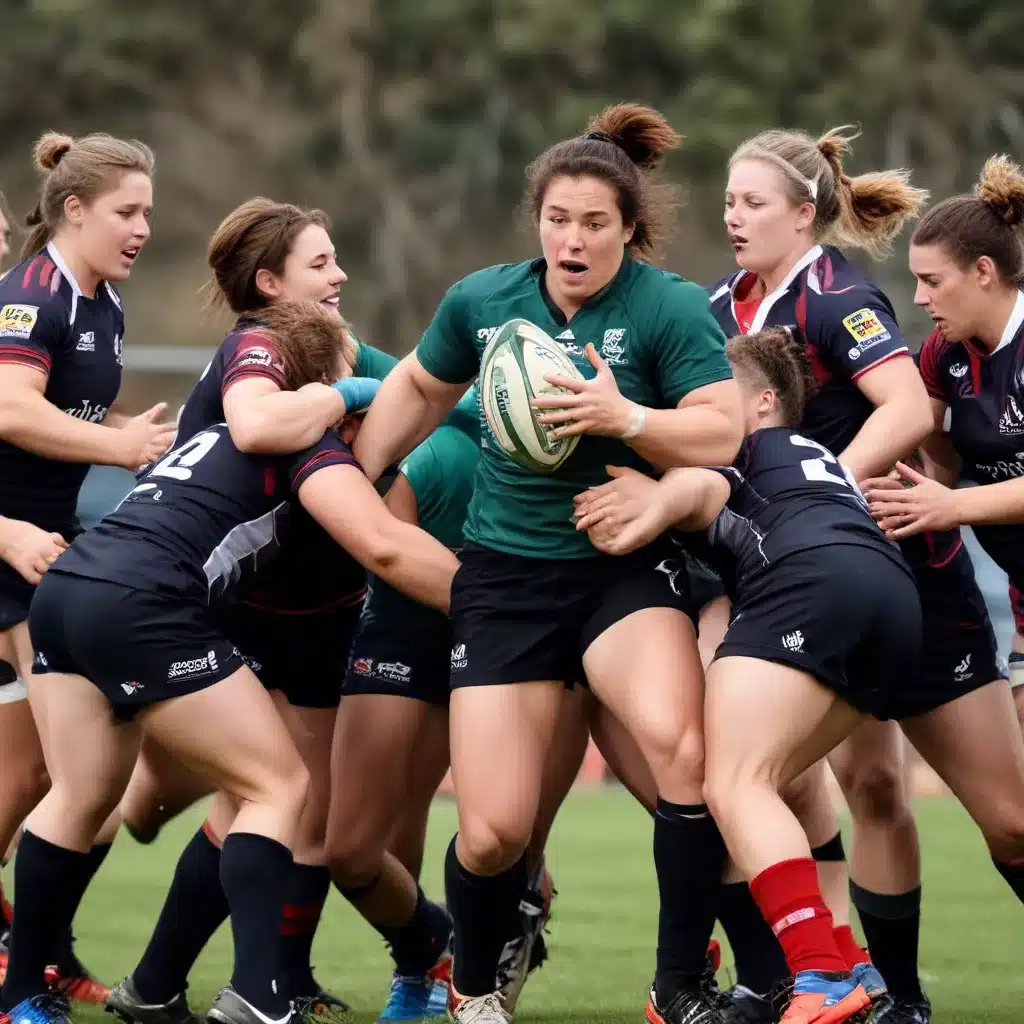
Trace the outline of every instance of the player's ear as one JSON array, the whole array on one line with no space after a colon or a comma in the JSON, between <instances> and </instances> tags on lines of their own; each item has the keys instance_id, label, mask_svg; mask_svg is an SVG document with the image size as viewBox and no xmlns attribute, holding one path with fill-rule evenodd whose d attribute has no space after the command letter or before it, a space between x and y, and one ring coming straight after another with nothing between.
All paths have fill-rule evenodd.
<instances>
[{"instance_id":1,"label":"player's ear","mask_svg":"<svg viewBox=\"0 0 1024 1024\"><path fill-rule=\"evenodd\" d=\"M76 195L70 195L65 199L64 206L64 216L70 223L76 226L80 226L84 218L85 208L80 198Z\"/></svg>"},{"instance_id":2,"label":"player's ear","mask_svg":"<svg viewBox=\"0 0 1024 1024\"><path fill-rule=\"evenodd\" d=\"M265 268L261 268L256 271L254 282L259 292L266 297L272 299L280 298L281 294L281 285L277 276L271 271Z\"/></svg>"},{"instance_id":3,"label":"player's ear","mask_svg":"<svg viewBox=\"0 0 1024 1024\"><path fill-rule=\"evenodd\" d=\"M998 271L993 260L988 255L983 255L975 262L975 273L978 281L981 286L987 288L1000 283L1000 279Z\"/></svg>"}]
</instances>

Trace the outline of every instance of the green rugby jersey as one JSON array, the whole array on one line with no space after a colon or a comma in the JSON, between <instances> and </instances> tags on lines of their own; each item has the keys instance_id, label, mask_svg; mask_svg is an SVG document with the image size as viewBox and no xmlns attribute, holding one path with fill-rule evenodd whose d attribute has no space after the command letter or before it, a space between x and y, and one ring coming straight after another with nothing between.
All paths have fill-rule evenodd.
<instances>
[{"instance_id":1,"label":"green rugby jersey","mask_svg":"<svg viewBox=\"0 0 1024 1024\"><path fill-rule=\"evenodd\" d=\"M653 409L671 409L694 389L732 377L724 350L725 336L710 312L707 293L701 286L626 256L614 280L580 308L568 323L546 295L542 285L546 265L543 259L493 267L473 273L449 289L415 352L425 369L440 380L453 383L471 380L478 374L482 352L496 329L513 318L527 319L555 338L587 379L596 375L583 353L586 343L593 343L612 371L624 397ZM573 453L553 475L533 473L509 459L482 421L481 458L464 538L491 549L519 555L546 558L588 557L597 555L587 536L574 530L572 496L607 479L604 466L610 464L630 466L652 475L656 472L625 443L613 438L583 436Z\"/></svg>"}]
</instances>

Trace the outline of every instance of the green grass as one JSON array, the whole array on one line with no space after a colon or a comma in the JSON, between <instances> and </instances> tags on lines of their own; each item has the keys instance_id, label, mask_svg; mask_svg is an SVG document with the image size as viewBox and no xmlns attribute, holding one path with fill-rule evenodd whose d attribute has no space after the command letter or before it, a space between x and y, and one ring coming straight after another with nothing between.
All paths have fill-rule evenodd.
<instances>
[{"instance_id":1,"label":"green grass","mask_svg":"<svg viewBox=\"0 0 1024 1024\"><path fill-rule=\"evenodd\" d=\"M652 970L656 906L651 861L649 820L623 792L606 790L573 795L561 814L548 854L559 892L550 940L551 960L527 985L517 1020L525 1024L575 1021L614 1024L643 1021L643 1006ZM1014 1024L1024 1019L1024 975L1019 968L1024 942L1024 912L992 867L977 831L956 804L938 799L919 803L925 875L925 905L920 965L940 1024ZM202 817L194 811L169 827L153 847L139 847L123 834L85 901L76 925L82 958L109 983L132 969L148 936L166 890L178 854ZM381 941L336 894L332 894L318 938L314 957L321 982L354 1004L353 1024L373 1021L388 988L389 962ZM226 928L219 933L195 969L189 994L193 1008L203 1012L230 972L230 938ZM428 892L440 894L443 851L455 825L454 807L448 802L435 804L424 876ZM111 1019L93 1010L77 1012L78 1019L93 1024Z\"/></svg>"}]
</instances>

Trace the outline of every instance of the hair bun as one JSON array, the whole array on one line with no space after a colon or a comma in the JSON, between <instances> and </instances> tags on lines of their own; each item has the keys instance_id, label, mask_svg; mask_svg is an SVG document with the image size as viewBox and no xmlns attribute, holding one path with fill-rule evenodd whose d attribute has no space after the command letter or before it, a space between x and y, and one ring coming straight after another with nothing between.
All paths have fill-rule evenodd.
<instances>
[{"instance_id":1,"label":"hair bun","mask_svg":"<svg viewBox=\"0 0 1024 1024\"><path fill-rule=\"evenodd\" d=\"M662 114L652 108L637 104L624 103L608 107L590 121L586 138L610 142L622 149L638 167L644 170L651 170L660 164L667 152L678 147L682 138L668 123Z\"/></svg>"},{"instance_id":2,"label":"hair bun","mask_svg":"<svg viewBox=\"0 0 1024 1024\"><path fill-rule=\"evenodd\" d=\"M74 144L73 138L65 134L54 132L48 132L37 141L34 152L34 159L37 169L43 172L49 172L55 169L61 160Z\"/></svg>"},{"instance_id":3,"label":"hair bun","mask_svg":"<svg viewBox=\"0 0 1024 1024\"><path fill-rule=\"evenodd\" d=\"M978 198L1008 225L1015 228L1024 223L1024 177L1019 166L1006 155L997 155L989 158L984 165L980 179L975 189Z\"/></svg>"}]
</instances>

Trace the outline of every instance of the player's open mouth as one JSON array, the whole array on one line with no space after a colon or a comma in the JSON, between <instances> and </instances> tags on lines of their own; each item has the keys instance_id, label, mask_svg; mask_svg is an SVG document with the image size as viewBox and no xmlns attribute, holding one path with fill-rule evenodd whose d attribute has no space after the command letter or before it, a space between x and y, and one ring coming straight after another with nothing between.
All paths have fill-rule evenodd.
<instances>
[{"instance_id":1,"label":"player's open mouth","mask_svg":"<svg viewBox=\"0 0 1024 1024\"><path fill-rule=\"evenodd\" d=\"M580 277L584 275L590 267L580 261L570 260L562 260L560 264L561 269L571 277Z\"/></svg>"},{"instance_id":2,"label":"player's open mouth","mask_svg":"<svg viewBox=\"0 0 1024 1024\"><path fill-rule=\"evenodd\" d=\"M140 247L131 247L121 250L121 255L130 262L134 262L140 251Z\"/></svg>"},{"instance_id":3,"label":"player's open mouth","mask_svg":"<svg viewBox=\"0 0 1024 1024\"><path fill-rule=\"evenodd\" d=\"M736 252L740 252L742 248L748 244L748 240L742 236L736 235L732 235L730 238L730 243Z\"/></svg>"},{"instance_id":4,"label":"player's open mouth","mask_svg":"<svg viewBox=\"0 0 1024 1024\"><path fill-rule=\"evenodd\" d=\"M339 293L336 292L322 299L321 302L333 309L338 309L340 298Z\"/></svg>"}]
</instances>

